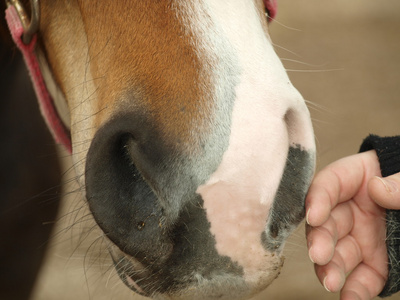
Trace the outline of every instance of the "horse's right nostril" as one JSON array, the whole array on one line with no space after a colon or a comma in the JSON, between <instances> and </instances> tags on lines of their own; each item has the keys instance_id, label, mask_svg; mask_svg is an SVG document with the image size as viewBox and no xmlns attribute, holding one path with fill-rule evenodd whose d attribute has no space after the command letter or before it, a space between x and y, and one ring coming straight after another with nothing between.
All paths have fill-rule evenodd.
<instances>
[{"instance_id":1,"label":"horse's right nostril","mask_svg":"<svg viewBox=\"0 0 400 300\"><path fill-rule=\"evenodd\" d=\"M145 264L157 264L168 258L172 251L172 244L163 220L163 210L156 195L144 178L135 163L133 155L139 153L133 148L140 147L141 141L136 140L132 132L136 128L131 123L132 118L123 118L118 120L114 120L104 126L97 132L88 152L86 166L86 196L91 210L96 221L110 240L114 243L124 252L134 257Z\"/></svg>"}]
</instances>

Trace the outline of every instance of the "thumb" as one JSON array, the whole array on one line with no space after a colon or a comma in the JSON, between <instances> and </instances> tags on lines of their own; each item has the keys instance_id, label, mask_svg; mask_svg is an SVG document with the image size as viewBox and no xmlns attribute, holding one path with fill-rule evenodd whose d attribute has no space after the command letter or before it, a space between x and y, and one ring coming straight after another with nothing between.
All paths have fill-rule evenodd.
<instances>
[{"instance_id":1,"label":"thumb","mask_svg":"<svg viewBox=\"0 0 400 300\"><path fill-rule=\"evenodd\" d=\"M383 178L376 176L369 180L368 187L368 192L370 197L379 205L385 208L390 209L400 209L400 173L396 173L396 174Z\"/></svg>"}]
</instances>

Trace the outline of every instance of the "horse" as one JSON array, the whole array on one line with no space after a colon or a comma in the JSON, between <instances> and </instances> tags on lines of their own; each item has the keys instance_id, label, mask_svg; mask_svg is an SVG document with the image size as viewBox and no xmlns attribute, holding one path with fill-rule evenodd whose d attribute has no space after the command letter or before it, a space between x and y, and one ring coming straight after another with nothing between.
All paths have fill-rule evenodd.
<instances>
[{"instance_id":1,"label":"horse","mask_svg":"<svg viewBox=\"0 0 400 300\"><path fill-rule=\"evenodd\" d=\"M25 57L38 97L45 98L42 111L54 136L70 150L82 194L97 224L103 231L110 255L121 280L136 293L156 299L246 299L264 289L278 276L283 263L282 251L287 238L304 218L304 201L315 167L315 143L309 112L301 95L292 85L273 47L269 34L269 24L276 15L276 0L235 0L228 3L220 0L166 0L144 1L37 0L27 1L10 0L8 16L10 27L21 28L22 35L13 38L22 50L28 53ZM54 100L54 107L48 108L48 99Z\"/></svg>"}]
</instances>

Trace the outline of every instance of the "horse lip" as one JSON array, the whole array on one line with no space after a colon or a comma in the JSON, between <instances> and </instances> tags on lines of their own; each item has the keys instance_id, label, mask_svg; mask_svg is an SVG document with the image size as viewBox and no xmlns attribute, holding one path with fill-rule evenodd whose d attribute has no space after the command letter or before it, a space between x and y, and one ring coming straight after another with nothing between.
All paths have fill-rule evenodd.
<instances>
[{"instance_id":1,"label":"horse lip","mask_svg":"<svg viewBox=\"0 0 400 300\"><path fill-rule=\"evenodd\" d=\"M131 276L127 274L123 271L118 270L118 274L123 282L124 282L126 286L127 286L132 290L137 293L144 296L149 296L149 294L147 293L142 289L140 287Z\"/></svg>"},{"instance_id":2,"label":"horse lip","mask_svg":"<svg viewBox=\"0 0 400 300\"><path fill-rule=\"evenodd\" d=\"M137 283L140 279L135 280L134 277L138 277L138 274L141 273L141 278L145 278L148 274L147 275L146 269L141 263L136 261L135 259L124 253L116 246L112 246L109 250L112 259L116 270L120 278L125 284L127 286L132 290L137 293L141 295L149 297L151 295L142 289Z\"/></svg>"},{"instance_id":3,"label":"horse lip","mask_svg":"<svg viewBox=\"0 0 400 300\"><path fill-rule=\"evenodd\" d=\"M147 293L142 289L140 287L134 280L131 276L122 272L122 274L120 274L120 276L125 284L135 292L141 295L145 296L149 296L149 294Z\"/></svg>"}]
</instances>

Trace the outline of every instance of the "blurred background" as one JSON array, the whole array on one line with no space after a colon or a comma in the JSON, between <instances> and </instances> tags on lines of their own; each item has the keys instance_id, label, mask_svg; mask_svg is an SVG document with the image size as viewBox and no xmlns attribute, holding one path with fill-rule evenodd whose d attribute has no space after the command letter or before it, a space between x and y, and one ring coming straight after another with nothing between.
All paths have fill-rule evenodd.
<instances>
[{"instance_id":1,"label":"blurred background","mask_svg":"<svg viewBox=\"0 0 400 300\"><path fill-rule=\"evenodd\" d=\"M278 19L271 24L271 37L293 83L307 100L314 124L318 152L317 163L318 169L341 157L356 153L364 137L371 133L387 136L400 134L400 1L396 0L335 0L331 1L311 0L278 0ZM77 187L67 177L74 177L67 157L64 153L67 186L65 201L50 249L32 300L57 300L148 299L135 296L122 284L112 267L107 254L98 238L101 234L88 219L85 209L76 191ZM316 299L339 299L339 295L326 292L315 277L313 266L308 258L303 223L287 243L285 265L280 276L269 288L253 299L295 300ZM399 294L387 299L400 299Z\"/></svg>"}]
</instances>

